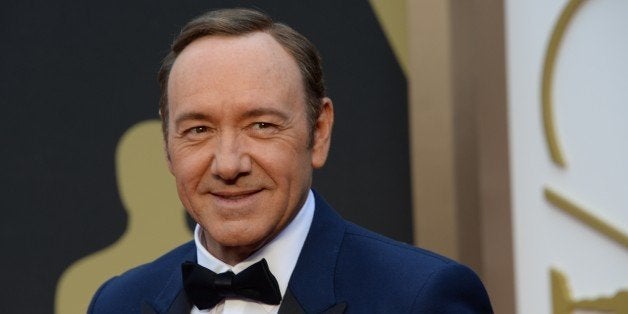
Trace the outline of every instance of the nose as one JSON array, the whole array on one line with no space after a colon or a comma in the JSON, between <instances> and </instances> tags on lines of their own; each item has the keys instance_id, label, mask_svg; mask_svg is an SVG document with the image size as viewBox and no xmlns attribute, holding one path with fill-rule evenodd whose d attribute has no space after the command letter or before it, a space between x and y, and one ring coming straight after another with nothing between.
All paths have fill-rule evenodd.
<instances>
[{"instance_id":1,"label":"nose","mask_svg":"<svg viewBox=\"0 0 628 314\"><path fill-rule=\"evenodd\" d=\"M239 138L235 135L227 135L225 134L219 138L217 146L214 151L213 158L211 165L211 173L216 177L224 181L233 181L242 176L251 172L251 160L249 155L246 151L246 146L242 144Z\"/></svg>"}]
</instances>

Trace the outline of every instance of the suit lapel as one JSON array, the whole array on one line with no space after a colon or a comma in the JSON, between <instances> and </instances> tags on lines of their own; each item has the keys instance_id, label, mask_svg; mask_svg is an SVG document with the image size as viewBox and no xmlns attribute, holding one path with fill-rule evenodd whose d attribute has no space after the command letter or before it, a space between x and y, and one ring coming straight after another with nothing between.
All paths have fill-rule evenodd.
<instances>
[{"instance_id":1,"label":"suit lapel","mask_svg":"<svg viewBox=\"0 0 628 314\"><path fill-rule=\"evenodd\" d=\"M167 282L162 290L154 300L145 300L142 306L142 313L167 313L171 314L178 313L189 313L191 309L191 304L188 300L183 288L182 278L180 265L185 261L192 261L196 262L196 247L191 244L191 248L180 257L180 261L176 261Z\"/></svg>"},{"instance_id":2,"label":"suit lapel","mask_svg":"<svg viewBox=\"0 0 628 314\"><path fill-rule=\"evenodd\" d=\"M323 314L341 314L345 313L346 307L347 307L347 303L346 302L342 302L337 304L336 304L330 308L324 311Z\"/></svg>"},{"instance_id":3,"label":"suit lapel","mask_svg":"<svg viewBox=\"0 0 628 314\"><path fill-rule=\"evenodd\" d=\"M290 289L288 289L285 294L278 312L278 314L305 314L305 311L298 302L292 293ZM345 312L346 307L346 303L342 303L336 304L331 307L323 312L323 314L341 314Z\"/></svg>"},{"instance_id":4,"label":"suit lapel","mask_svg":"<svg viewBox=\"0 0 628 314\"><path fill-rule=\"evenodd\" d=\"M330 311L329 313L342 313L347 305L343 303L337 304L334 283L334 270L346 228L344 220L314 191L316 207L312 224L289 283L286 295L290 292L291 301L284 300L280 308L280 313L293 313L281 310L285 306L293 306L295 302L301 309L301 313L323 313Z\"/></svg>"},{"instance_id":5,"label":"suit lapel","mask_svg":"<svg viewBox=\"0 0 628 314\"><path fill-rule=\"evenodd\" d=\"M153 307L148 303L145 300L141 305L141 314L157 314L157 313Z\"/></svg>"},{"instance_id":6,"label":"suit lapel","mask_svg":"<svg viewBox=\"0 0 628 314\"><path fill-rule=\"evenodd\" d=\"M307 313L304 310L295 298L290 289L287 289L287 290L285 294L282 299L280 307L278 311L278 314L303 314Z\"/></svg>"},{"instance_id":7,"label":"suit lapel","mask_svg":"<svg viewBox=\"0 0 628 314\"><path fill-rule=\"evenodd\" d=\"M192 308L192 304L190 303L184 290L182 288L175 299L172 304L165 313L170 314L175 314L190 313L190 312Z\"/></svg>"},{"instance_id":8,"label":"suit lapel","mask_svg":"<svg viewBox=\"0 0 628 314\"><path fill-rule=\"evenodd\" d=\"M193 305L189 302L184 290L181 290L174 300L169 308L164 312L159 312L152 307L149 303L145 302L142 303L141 312L143 314L156 314L160 313L169 314L177 314L190 313Z\"/></svg>"}]
</instances>

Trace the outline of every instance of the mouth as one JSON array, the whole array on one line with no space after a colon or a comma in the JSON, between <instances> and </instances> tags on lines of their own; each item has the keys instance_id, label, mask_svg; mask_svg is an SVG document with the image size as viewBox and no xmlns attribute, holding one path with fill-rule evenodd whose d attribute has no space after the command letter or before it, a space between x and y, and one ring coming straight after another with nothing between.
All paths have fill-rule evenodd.
<instances>
[{"instance_id":1,"label":"mouth","mask_svg":"<svg viewBox=\"0 0 628 314\"><path fill-rule=\"evenodd\" d=\"M262 191L262 189L253 189L251 190L243 190L237 191L239 190L231 191L230 190L214 191L210 192L210 194L216 197L221 200L226 201L237 201L246 199L253 196Z\"/></svg>"}]
</instances>

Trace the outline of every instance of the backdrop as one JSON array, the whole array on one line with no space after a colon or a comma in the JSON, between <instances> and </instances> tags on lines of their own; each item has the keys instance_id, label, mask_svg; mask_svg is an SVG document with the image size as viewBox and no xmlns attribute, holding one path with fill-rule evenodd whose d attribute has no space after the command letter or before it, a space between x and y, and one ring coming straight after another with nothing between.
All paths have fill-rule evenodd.
<instances>
[{"instance_id":1,"label":"backdrop","mask_svg":"<svg viewBox=\"0 0 628 314\"><path fill-rule=\"evenodd\" d=\"M135 127L155 138L153 124L139 122L157 119L158 89L155 76L173 38L187 20L209 9L236 6L251 6L252 1L59 1L9 1L0 9L0 68L2 79L0 86L2 162L2 218L0 222L0 288L0 313L32 312L37 313L53 312L58 285L63 273L89 256L94 257L119 241L131 225L129 208L138 197L121 195L125 184L138 188L152 182L135 182L137 175L133 171L154 154L141 155L132 151L149 142L122 137ZM325 168L315 174L314 186L343 216L357 223L406 243L412 240L407 120L406 80L367 1L254 1L255 7L292 26L311 40L322 53L328 95L334 100L336 115L331 155ZM126 166L118 164L125 154L140 160ZM180 203L173 203L172 212L183 211ZM116 260L125 260L128 256L120 255ZM156 173L166 170L150 168ZM161 193L153 192L156 200Z\"/></svg>"}]
</instances>

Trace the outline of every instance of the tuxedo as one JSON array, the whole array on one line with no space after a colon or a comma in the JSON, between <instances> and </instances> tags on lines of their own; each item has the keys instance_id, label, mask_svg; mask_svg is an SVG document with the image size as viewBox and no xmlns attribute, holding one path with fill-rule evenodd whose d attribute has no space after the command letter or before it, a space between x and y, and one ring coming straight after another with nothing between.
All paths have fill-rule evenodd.
<instances>
[{"instance_id":1,"label":"tuxedo","mask_svg":"<svg viewBox=\"0 0 628 314\"><path fill-rule=\"evenodd\" d=\"M491 305L487 294L481 282L474 272L465 266L437 254L386 238L342 219L319 195L315 194L315 211L311 226L279 309L279 313L492 313ZM190 313L191 307L183 289L181 267L183 261L196 261L196 247L192 240L152 262L133 269L104 283L95 294L89 307L88 313Z\"/></svg>"}]
</instances>

